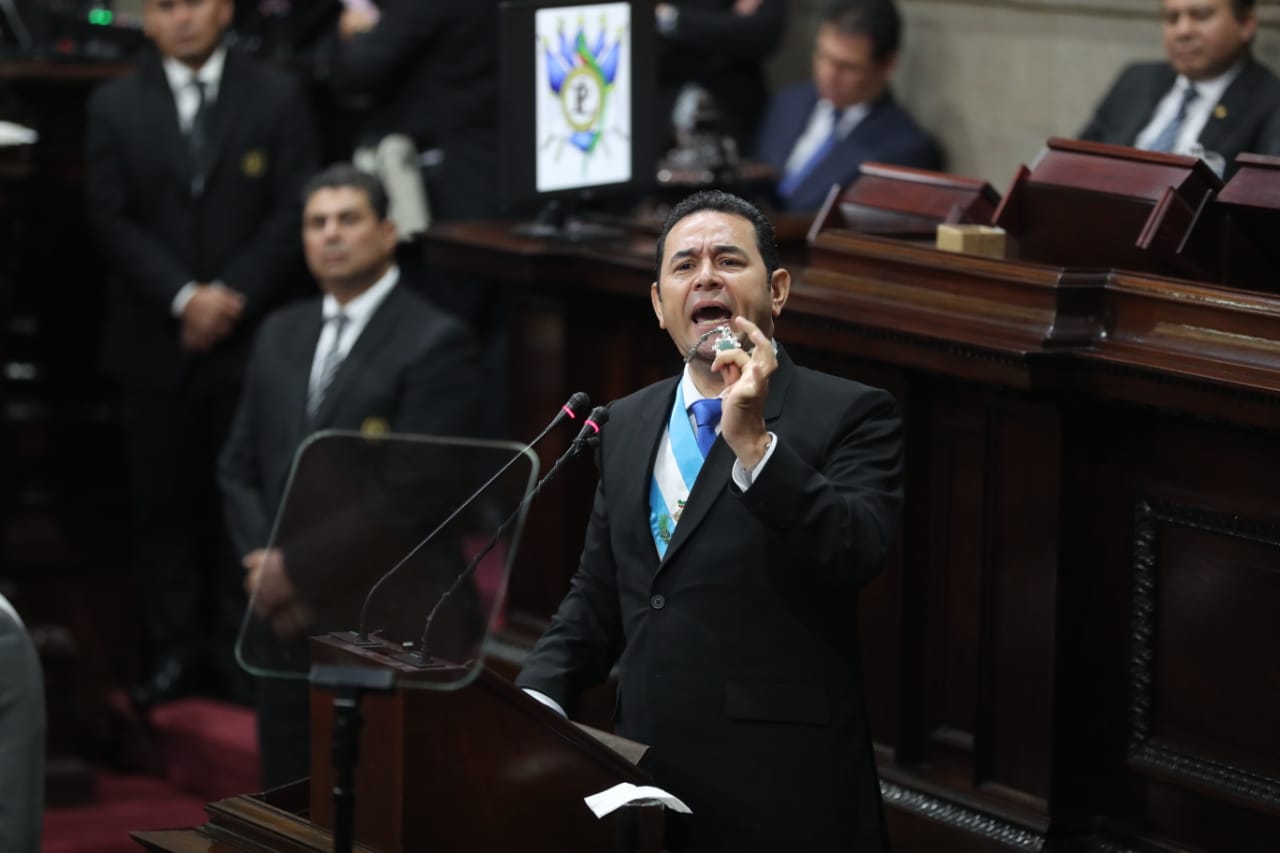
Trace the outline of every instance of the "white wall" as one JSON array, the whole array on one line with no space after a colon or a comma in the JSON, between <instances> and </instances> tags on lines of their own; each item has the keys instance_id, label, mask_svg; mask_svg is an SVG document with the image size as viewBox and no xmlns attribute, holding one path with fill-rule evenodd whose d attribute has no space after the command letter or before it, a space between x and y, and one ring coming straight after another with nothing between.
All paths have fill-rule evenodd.
<instances>
[{"instance_id":1,"label":"white wall","mask_svg":"<svg viewBox=\"0 0 1280 853\"><path fill-rule=\"evenodd\" d=\"M1018 165L1031 160L1049 135L1072 136L1079 130L1121 67L1131 61L1163 57L1156 0L898 0L905 19L904 45L894 83L895 92L922 125L938 136L948 154L948 171L986 179L1003 193ZM820 6L818 0L792 0L786 46L770 67L775 84L807 77L813 29ZM1260 31L1254 54L1274 68L1280 68L1280 0L1259 2Z\"/></svg>"}]
</instances>

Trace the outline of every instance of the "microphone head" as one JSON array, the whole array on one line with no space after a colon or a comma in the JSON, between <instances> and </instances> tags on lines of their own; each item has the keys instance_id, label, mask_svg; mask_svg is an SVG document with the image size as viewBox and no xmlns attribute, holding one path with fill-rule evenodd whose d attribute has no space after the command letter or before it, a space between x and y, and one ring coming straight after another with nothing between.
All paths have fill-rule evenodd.
<instances>
[{"instance_id":1,"label":"microphone head","mask_svg":"<svg viewBox=\"0 0 1280 853\"><path fill-rule=\"evenodd\" d=\"M575 419L588 409L590 405L590 397L584 392L579 391L572 394L562 409L570 418Z\"/></svg>"},{"instance_id":2,"label":"microphone head","mask_svg":"<svg viewBox=\"0 0 1280 853\"><path fill-rule=\"evenodd\" d=\"M577 437L574 441L575 446L598 436L604 423L608 420L609 412L605 406L596 406L584 421Z\"/></svg>"},{"instance_id":3,"label":"microphone head","mask_svg":"<svg viewBox=\"0 0 1280 853\"><path fill-rule=\"evenodd\" d=\"M599 444L602 428L609 418L609 409L605 406L596 406L584 423L582 432L587 446L594 447Z\"/></svg>"}]
</instances>

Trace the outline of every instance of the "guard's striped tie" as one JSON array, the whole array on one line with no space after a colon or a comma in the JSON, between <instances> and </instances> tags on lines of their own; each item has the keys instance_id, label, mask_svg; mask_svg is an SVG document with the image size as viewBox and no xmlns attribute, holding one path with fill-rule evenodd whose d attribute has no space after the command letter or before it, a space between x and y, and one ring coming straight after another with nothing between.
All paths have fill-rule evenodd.
<instances>
[{"instance_id":1,"label":"guard's striped tie","mask_svg":"<svg viewBox=\"0 0 1280 853\"><path fill-rule=\"evenodd\" d=\"M342 336L349 318L343 313L337 313L325 322L333 324L334 333L329 347L324 357L320 372L310 389L307 404L307 413L309 417L314 417L324 400L327 391L343 360L341 345Z\"/></svg>"}]
</instances>

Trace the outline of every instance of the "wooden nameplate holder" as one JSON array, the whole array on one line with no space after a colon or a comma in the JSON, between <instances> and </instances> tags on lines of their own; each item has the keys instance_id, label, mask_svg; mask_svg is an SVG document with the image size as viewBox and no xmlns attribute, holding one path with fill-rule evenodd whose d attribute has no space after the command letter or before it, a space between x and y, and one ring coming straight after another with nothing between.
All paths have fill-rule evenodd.
<instances>
[{"instance_id":1,"label":"wooden nameplate holder","mask_svg":"<svg viewBox=\"0 0 1280 853\"><path fill-rule=\"evenodd\" d=\"M933 239L938 224L966 224L989 225L1000 202L999 194L985 181L943 173L867 161L860 167L859 174L846 188L833 188L810 229L809 240L819 232L833 228L871 234Z\"/></svg>"},{"instance_id":2,"label":"wooden nameplate holder","mask_svg":"<svg viewBox=\"0 0 1280 853\"><path fill-rule=\"evenodd\" d=\"M1200 159L1098 143L1051 138L1031 168L1021 166L995 216L995 223L1010 233L1011 256L1030 262L1077 268L1116 268L1202 279L1211 274L1212 263L1188 248L1187 237L1201 212L1223 184Z\"/></svg>"}]
</instances>

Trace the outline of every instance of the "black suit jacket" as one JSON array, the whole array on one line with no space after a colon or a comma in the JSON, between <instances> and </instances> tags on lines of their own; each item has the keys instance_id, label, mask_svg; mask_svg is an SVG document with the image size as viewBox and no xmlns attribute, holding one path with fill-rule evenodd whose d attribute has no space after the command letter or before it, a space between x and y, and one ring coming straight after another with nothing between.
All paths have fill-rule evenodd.
<instances>
[{"instance_id":1,"label":"black suit jacket","mask_svg":"<svg viewBox=\"0 0 1280 853\"><path fill-rule=\"evenodd\" d=\"M897 102L891 93L887 92L872 105L866 117L806 175L789 198L781 200L782 209L798 211L816 211L824 202L833 184L844 188L856 177L863 162L873 161L931 170L941 169L942 156L936 143ZM774 167L781 175L796 143L805 130L818 99L816 87L811 82L794 85L778 92L772 100L759 134L756 152L758 158Z\"/></svg>"},{"instance_id":2,"label":"black suit jacket","mask_svg":"<svg viewBox=\"0 0 1280 853\"><path fill-rule=\"evenodd\" d=\"M361 430L370 419L377 419L392 432L454 436L474 432L482 383L473 342L464 326L409 291L403 283L397 285L380 305L342 363L314 417L306 416L306 398L311 368L322 325L320 298L285 307L268 318L257 336L232 430L220 459L219 478L231 539L238 555L266 546L296 451L310 432L326 429Z\"/></svg>"},{"instance_id":3,"label":"black suit jacket","mask_svg":"<svg viewBox=\"0 0 1280 853\"><path fill-rule=\"evenodd\" d=\"M712 447L662 561L651 538L648 501L654 456L670 413L677 380L667 380L615 402L600 447L600 477L581 564L551 626L528 658L517 684L543 692L568 707L585 687L603 681L616 661L620 667L616 730L652 746L643 763L663 785L692 806L689 849L879 850L886 843L876 772L864 707L856 612L859 588L877 574L895 528L901 500L901 426L888 393L792 365L784 352L771 382L765 417L779 444L754 485L745 494L731 484L733 454L721 438Z\"/></svg>"},{"instance_id":4,"label":"black suit jacket","mask_svg":"<svg viewBox=\"0 0 1280 853\"><path fill-rule=\"evenodd\" d=\"M87 191L90 219L112 271L104 343L107 370L126 383L171 388L194 372L239 377L257 321L293 293L302 274L300 243L300 190L317 165L317 149L302 90L291 78L231 49L208 121L208 150L204 193L197 198L191 191L193 168L172 94L158 55L149 50L135 74L103 84L88 104ZM172 300L186 283L220 280L247 296L246 310L235 331L207 354L192 356L179 347L179 321L171 313Z\"/></svg>"},{"instance_id":5,"label":"black suit jacket","mask_svg":"<svg viewBox=\"0 0 1280 853\"><path fill-rule=\"evenodd\" d=\"M371 104L360 134L361 142L375 142L388 133L408 133L422 149L441 149L444 154L443 167L425 172L433 217L444 222L493 214L497 204L496 168L498 105L497 63L498 59L497 0L380 0L381 17L374 29L334 45L333 86L341 94L362 96Z\"/></svg>"},{"instance_id":6,"label":"black suit jacket","mask_svg":"<svg viewBox=\"0 0 1280 853\"><path fill-rule=\"evenodd\" d=\"M1266 130L1280 108L1280 79L1265 65L1249 57L1240 73L1226 90L1200 134L1199 141L1206 150L1220 153L1226 161L1228 176L1233 172L1235 156L1243 152L1280 154L1274 147L1280 142ZM1149 123L1158 103L1174 85L1177 73L1165 62L1130 64L1121 74L1101 102L1090 120L1080 133L1080 139L1132 146L1141 130Z\"/></svg>"}]
</instances>

